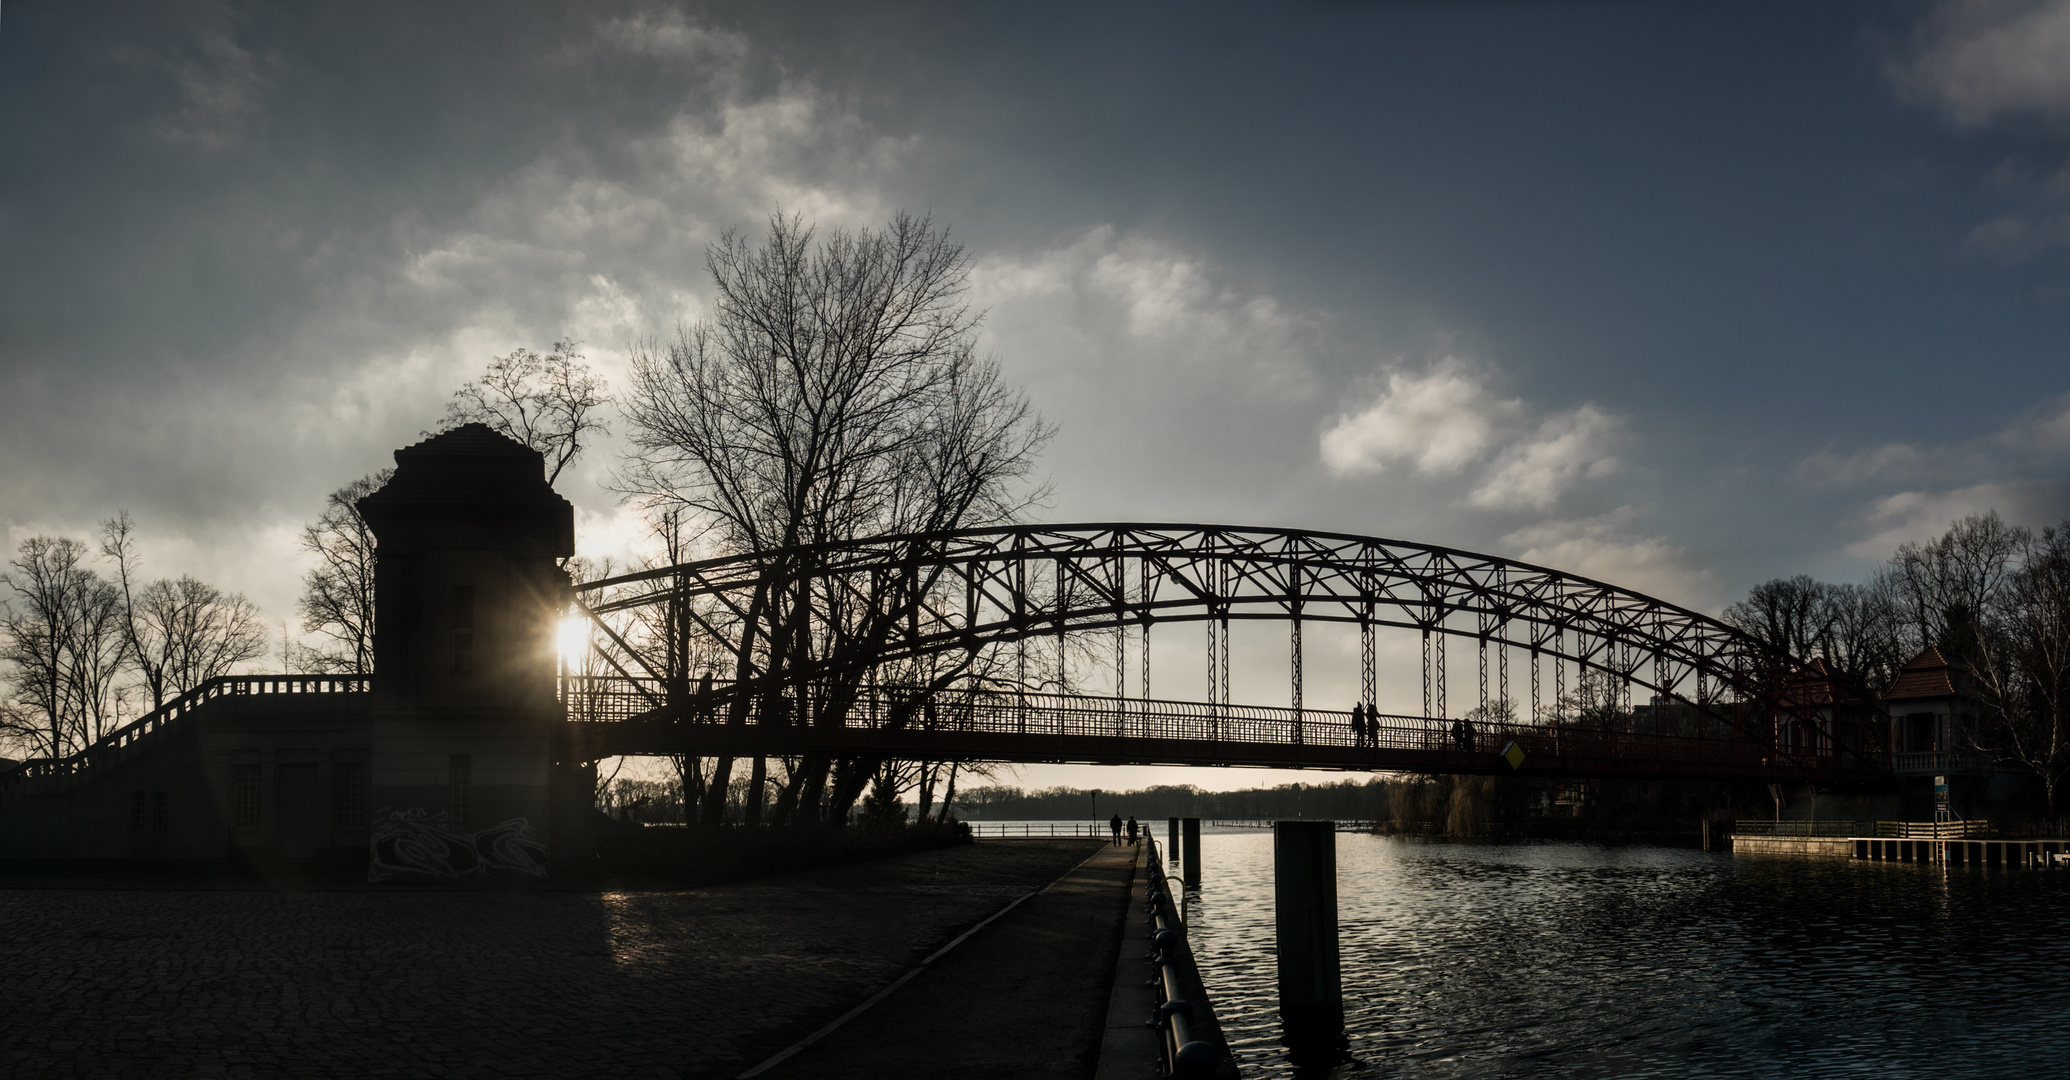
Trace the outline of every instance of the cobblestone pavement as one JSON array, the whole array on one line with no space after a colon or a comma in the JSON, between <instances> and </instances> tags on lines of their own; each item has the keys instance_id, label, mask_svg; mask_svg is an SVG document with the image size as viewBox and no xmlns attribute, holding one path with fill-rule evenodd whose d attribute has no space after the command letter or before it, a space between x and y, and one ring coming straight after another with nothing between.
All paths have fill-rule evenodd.
<instances>
[{"instance_id":1,"label":"cobblestone pavement","mask_svg":"<svg viewBox=\"0 0 2070 1080\"><path fill-rule=\"evenodd\" d=\"M18 1078L89 1076L730 1077L865 997L947 939L1029 889L1046 884L1097 849L1090 841L985 843L858 866L685 891L300 891L125 889L0 889L0 982L9 1016L0 1031L0 1075Z\"/></svg>"},{"instance_id":2,"label":"cobblestone pavement","mask_svg":"<svg viewBox=\"0 0 2070 1080\"><path fill-rule=\"evenodd\" d=\"M878 1005L764 1075L767 1080L967 1080L1091 1080L1099 1065L1117 954L1128 918L1127 899L1140 848L1110 846L940 959ZM1155 1077L1154 1055L1143 1058L1138 1076ZM1140 980L1148 966L1140 964L1129 973Z\"/></svg>"}]
</instances>

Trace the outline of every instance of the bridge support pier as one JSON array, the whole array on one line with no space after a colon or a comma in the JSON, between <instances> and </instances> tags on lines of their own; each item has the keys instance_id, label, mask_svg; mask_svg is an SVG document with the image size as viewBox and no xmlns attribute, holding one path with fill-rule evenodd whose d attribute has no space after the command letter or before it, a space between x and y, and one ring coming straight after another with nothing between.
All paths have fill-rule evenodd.
<instances>
[{"instance_id":1,"label":"bridge support pier","mask_svg":"<svg viewBox=\"0 0 2070 1080\"><path fill-rule=\"evenodd\" d=\"M1346 1060L1349 1042L1345 1032L1336 902L1335 822L1331 821L1281 821L1274 824L1275 910L1278 984L1284 1040L1292 1063L1299 1069L1327 1069Z\"/></svg>"}]
</instances>

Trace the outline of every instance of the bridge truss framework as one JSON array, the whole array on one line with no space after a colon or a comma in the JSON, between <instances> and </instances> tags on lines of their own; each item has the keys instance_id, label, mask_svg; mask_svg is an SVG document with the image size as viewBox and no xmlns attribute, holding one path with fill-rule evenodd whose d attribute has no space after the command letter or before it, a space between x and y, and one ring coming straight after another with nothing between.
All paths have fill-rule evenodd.
<instances>
[{"instance_id":1,"label":"bridge truss framework","mask_svg":"<svg viewBox=\"0 0 2070 1080\"><path fill-rule=\"evenodd\" d=\"M1876 749L1835 730L1832 714L1792 703L1782 691L1798 662L1703 614L1577 575L1452 548L1336 533L1224 526L1106 523L1008 527L876 538L688 563L579 585L575 604L604 631L610 675L563 679L578 754L687 752L889 754L946 759L1127 761L1622 776L1874 782L1889 774ZM1310 709L1304 700L1304 626L1349 623L1359 631L1361 699L1377 701L1376 635L1407 630L1420 638L1422 716L1378 716L1365 736L1354 735L1346 711ZM613 617L663 611L736 650L737 670L703 694L688 694L681 666L613 626ZM1289 703L1285 708L1240 705L1230 700L1231 624L1274 620L1288 627ZM1205 702L1150 699L1150 636L1180 623L1205 623ZM1036 692L1062 673L1065 641L1111 637L1116 690L1126 692L1133 639L1140 695L1096 698ZM861 626L846 635L801 633L779 664L768 644L739 650L742 628L768 621L769 595L809 596L821 622ZM1613 695L1607 713L1631 717L1634 689L1650 690L1657 702L1650 730L1588 728L1556 713L1571 668ZM919 688L886 684L879 674L906 664L983 655L986 675L964 662L961 678ZM1447 642L1476 650L1475 709L1461 717L1450 685ZM1512 652L1528 664L1529 694L1520 708L1509 687ZM1523 752L1523 767L1495 759L1512 742ZM846 686L812 701L811 686Z\"/></svg>"}]
</instances>

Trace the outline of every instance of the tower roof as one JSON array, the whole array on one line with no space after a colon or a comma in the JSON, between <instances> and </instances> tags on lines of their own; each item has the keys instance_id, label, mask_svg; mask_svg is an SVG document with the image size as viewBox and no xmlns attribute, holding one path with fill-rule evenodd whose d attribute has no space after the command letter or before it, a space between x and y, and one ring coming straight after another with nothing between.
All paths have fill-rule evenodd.
<instances>
[{"instance_id":1,"label":"tower roof","mask_svg":"<svg viewBox=\"0 0 2070 1080\"><path fill-rule=\"evenodd\" d=\"M544 480L544 456L539 452L480 423L469 423L395 451L396 471L384 487L360 500L358 506L384 545L395 542L414 547L442 536L472 535L475 546L514 546L546 550L563 557L573 553L572 506ZM457 533L452 530L464 518L477 527ZM501 537L495 545L483 542L490 535ZM435 522L446 523L428 532L424 527Z\"/></svg>"},{"instance_id":2,"label":"tower roof","mask_svg":"<svg viewBox=\"0 0 2070 1080\"><path fill-rule=\"evenodd\" d=\"M543 464L543 454L479 422L471 422L434 435L418 443L397 450L393 453L400 465L407 459L442 456L511 456L526 456Z\"/></svg>"},{"instance_id":3,"label":"tower roof","mask_svg":"<svg viewBox=\"0 0 2070 1080\"><path fill-rule=\"evenodd\" d=\"M1957 694L1952 666L1937 647L1929 646L1901 666L1891 691L1885 695L1885 700L1890 701L1944 697Z\"/></svg>"}]
</instances>

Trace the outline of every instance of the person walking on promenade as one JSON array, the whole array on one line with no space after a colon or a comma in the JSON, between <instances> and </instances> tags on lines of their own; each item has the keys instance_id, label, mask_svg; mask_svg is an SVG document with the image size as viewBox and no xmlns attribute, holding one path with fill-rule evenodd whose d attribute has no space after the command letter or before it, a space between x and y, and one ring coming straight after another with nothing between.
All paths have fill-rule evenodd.
<instances>
[{"instance_id":1,"label":"person walking on promenade","mask_svg":"<svg viewBox=\"0 0 2070 1080\"><path fill-rule=\"evenodd\" d=\"M1121 818L1117 811L1111 818L1109 823L1114 845L1119 847L1123 823Z\"/></svg>"},{"instance_id":2,"label":"person walking on promenade","mask_svg":"<svg viewBox=\"0 0 2070 1080\"><path fill-rule=\"evenodd\" d=\"M1132 815L1127 819L1126 826L1126 832L1130 847L1136 846L1138 839L1139 826L1137 821Z\"/></svg>"}]
</instances>

